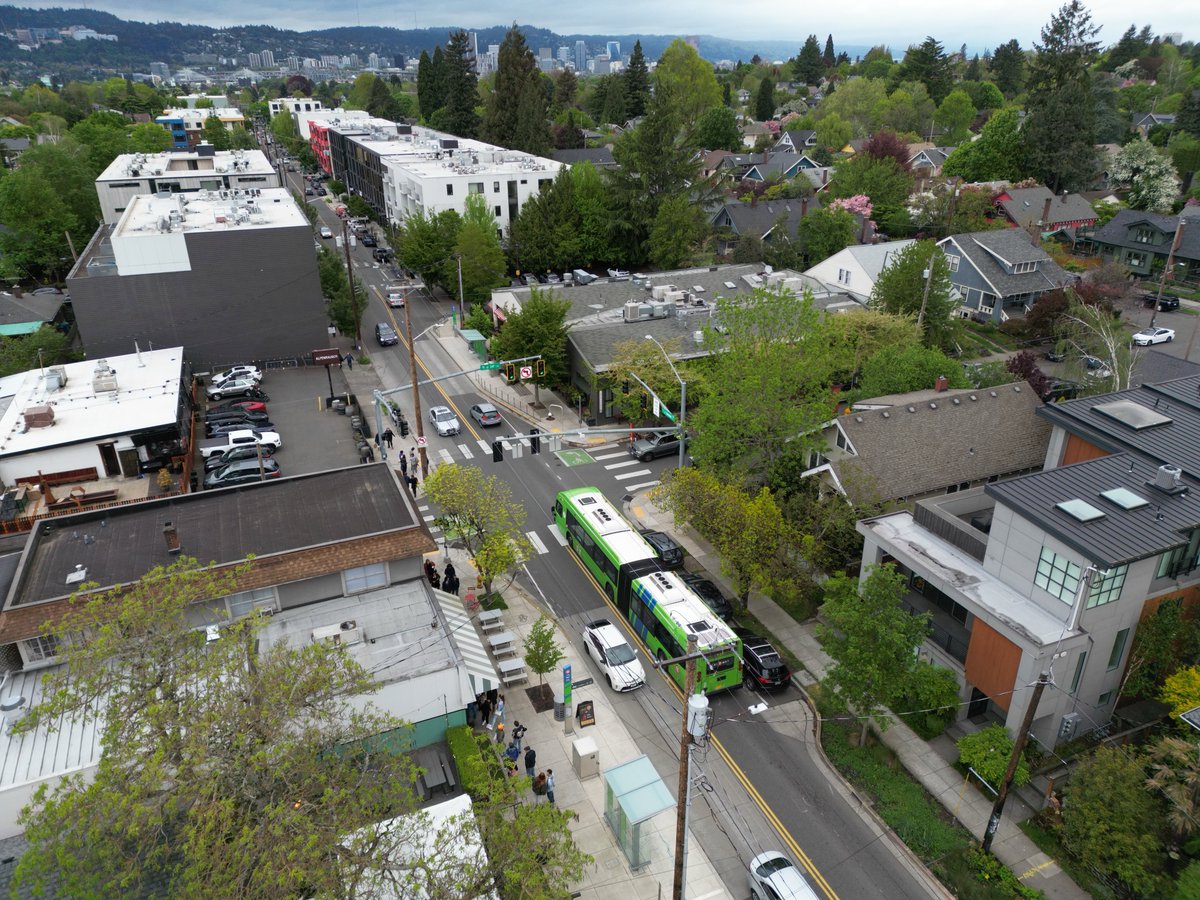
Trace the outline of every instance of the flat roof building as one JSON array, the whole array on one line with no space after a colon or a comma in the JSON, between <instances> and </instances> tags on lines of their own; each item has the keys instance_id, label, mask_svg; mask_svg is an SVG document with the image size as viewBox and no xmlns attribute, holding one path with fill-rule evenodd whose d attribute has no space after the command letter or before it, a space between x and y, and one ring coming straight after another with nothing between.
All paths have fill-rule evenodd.
<instances>
[{"instance_id":1,"label":"flat roof building","mask_svg":"<svg viewBox=\"0 0 1200 900\"><path fill-rule=\"evenodd\" d=\"M169 129L176 149L188 149L196 146L203 141L205 127L210 118L216 117L226 130L232 130L236 127L245 127L245 116L237 108L221 107L223 108L179 109L167 109L160 115L155 118L155 122Z\"/></svg>"}]
</instances>

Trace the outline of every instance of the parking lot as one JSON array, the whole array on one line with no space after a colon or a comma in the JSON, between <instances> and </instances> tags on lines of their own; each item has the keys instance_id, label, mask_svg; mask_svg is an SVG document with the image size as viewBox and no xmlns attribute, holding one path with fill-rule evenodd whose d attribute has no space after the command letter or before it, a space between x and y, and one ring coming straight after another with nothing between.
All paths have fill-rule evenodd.
<instances>
[{"instance_id":1,"label":"parking lot","mask_svg":"<svg viewBox=\"0 0 1200 900\"><path fill-rule=\"evenodd\" d=\"M356 440L353 434L349 417L324 407L329 391L329 382L323 367L268 369L260 387L270 398L267 404L270 419L282 440L282 448L275 454L283 475L287 476L343 467L360 463ZM347 390L340 368L332 369L333 388L341 395ZM368 423L374 436L374 421L368 398L360 398L367 406ZM197 471L203 475L204 463L197 452Z\"/></svg>"}]
</instances>

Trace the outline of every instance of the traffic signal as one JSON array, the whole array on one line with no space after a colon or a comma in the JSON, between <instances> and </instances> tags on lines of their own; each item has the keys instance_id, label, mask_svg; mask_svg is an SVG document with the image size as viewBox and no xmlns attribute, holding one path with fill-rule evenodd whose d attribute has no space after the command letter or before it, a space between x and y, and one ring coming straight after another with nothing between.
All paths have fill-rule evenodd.
<instances>
[{"instance_id":1,"label":"traffic signal","mask_svg":"<svg viewBox=\"0 0 1200 900\"><path fill-rule=\"evenodd\" d=\"M503 446L501 441L497 440L492 442L492 454L494 462L502 462L504 458L503 453Z\"/></svg>"},{"instance_id":2,"label":"traffic signal","mask_svg":"<svg viewBox=\"0 0 1200 900\"><path fill-rule=\"evenodd\" d=\"M536 360L535 367L535 374L538 379L544 379L546 375L546 361L540 358Z\"/></svg>"},{"instance_id":3,"label":"traffic signal","mask_svg":"<svg viewBox=\"0 0 1200 900\"><path fill-rule=\"evenodd\" d=\"M408 436L409 432L409 425L405 419L400 419L399 424L400 436L403 437Z\"/></svg>"},{"instance_id":4,"label":"traffic signal","mask_svg":"<svg viewBox=\"0 0 1200 900\"><path fill-rule=\"evenodd\" d=\"M536 428L532 428L530 431L531 440L530 441L532 454L540 454L540 430Z\"/></svg>"},{"instance_id":5,"label":"traffic signal","mask_svg":"<svg viewBox=\"0 0 1200 900\"><path fill-rule=\"evenodd\" d=\"M622 382L621 389L622 393L626 395L630 393L631 385L629 380L625 380Z\"/></svg>"},{"instance_id":6,"label":"traffic signal","mask_svg":"<svg viewBox=\"0 0 1200 900\"><path fill-rule=\"evenodd\" d=\"M506 380L510 383L514 383L518 381L519 374L517 364L509 362L504 364L504 375Z\"/></svg>"}]
</instances>

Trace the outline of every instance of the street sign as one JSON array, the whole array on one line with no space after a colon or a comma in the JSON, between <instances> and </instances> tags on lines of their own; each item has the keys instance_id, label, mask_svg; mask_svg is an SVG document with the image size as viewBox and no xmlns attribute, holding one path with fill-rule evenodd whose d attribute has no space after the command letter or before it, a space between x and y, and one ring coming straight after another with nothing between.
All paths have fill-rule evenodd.
<instances>
[{"instance_id":1,"label":"street sign","mask_svg":"<svg viewBox=\"0 0 1200 900\"><path fill-rule=\"evenodd\" d=\"M588 677L574 681L573 682L573 688L580 688L594 684L594 678Z\"/></svg>"},{"instance_id":2,"label":"street sign","mask_svg":"<svg viewBox=\"0 0 1200 900\"><path fill-rule=\"evenodd\" d=\"M671 411L664 406L660 411L662 416L666 418L670 421L677 424L677 420Z\"/></svg>"},{"instance_id":3,"label":"street sign","mask_svg":"<svg viewBox=\"0 0 1200 900\"><path fill-rule=\"evenodd\" d=\"M659 399L656 395L653 398L653 415L657 418L660 414L661 404Z\"/></svg>"},{"instance_id":4,"label":"street sign","mask_svg":"<svg viewBox=\"0 0 1200 900\"><path fill-rule=\"evenodd\" d=\"M342 362L342 353L336 348L328 348L326 349L318 349L311 351L312 361L313 365L324 365L326 366Z\"/></svg>"},{"instance_id":5,"label":"street sign","mask_svg":"<svg viewBox=\"0 0 1200 900\"><path fill-rule=\"evenodd\" d=\"M479 368L480 371L486 371L497 370L501 368L502 362L497 361L483 363Z\"/></svg>"},{"instance_id":6,"label":"street sign","mask_svg":"<svg viewBox=\"0 0 1200 900\"><path fill-rule=\"evenodd\" d=\"M520 366L520 378L527 381L533 377L533 366Z\"/></svg>"},{"instance_id":7,"label":"street sign","mask_svg":"<svg viewBox=\"0 0 1200 900\"><path fill-rule=\"evenodd\" d=\"M417 436L416 441L417 446L421 447L425 447L427 444L427 440L425 436L421 435L422 436Z\"/></svg>"}]
</instances>

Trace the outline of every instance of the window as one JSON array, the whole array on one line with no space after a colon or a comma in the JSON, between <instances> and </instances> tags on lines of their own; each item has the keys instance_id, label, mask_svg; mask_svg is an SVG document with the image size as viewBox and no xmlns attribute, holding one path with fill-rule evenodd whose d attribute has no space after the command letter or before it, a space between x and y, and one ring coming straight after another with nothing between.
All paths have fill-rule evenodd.
<instances>
[{"instance_id":1,"label":"window","mask_svg":"<svg viewBox=\"0 0 1200 900\"><path fill-rule=\"evenodd\" d=\"M500 181L493 181L493 192L500 192Z\"/></svg>"},{"instance_id":2,"label":"window","mask_svg":"<svg viewBox=\"0 0 1200 900\"><path fill-rule=\"evenodd\" d=\"M454 188L452 184L446 184L446 192L447 196L453 196L454 192Z\"/></svg>"},{"instance_id":3,"label":"window","mask_svg":"<svg viewBox=\"0 0 1200 900\"><path fill-rule=\"evenodd\" d=\"M1126 262L1130 267L1139 268L1144 268L1146 265L1146 253L1130 251L1127 253Z\"/></svg>"},{"instance_id":4,"label":"window","mask_svg":"<svg viewBox=\"0 0 1200 900\"><path fill-rule=\"evenodd\" d=\"M343 574L346 594L358 593L385 586L388 582L385 563L377 563L345 570Z\"/></svg>"},{"instance_id":5,"label":"window","mask_svg":"<svg viewBox=\"0 0 1200 900\"><path fill-rule=\"evenodd\" d=\"M1025 262L1016 263L1013 268L1014 274L1026 273L1036 271L1038 267L1038 261L1027 261Z\"/></svg>"},{"instance_id":6,"label":"window","mask_svg":"<svg viewBox=\"0 0 1200 900\"><path fill-rule=\"evenodd\" d=\"M1156 578L1169 577L1176 578L1192 572L1200 561L1200 544L1197 540L1197 536L1194 531L1187 546L1176 548L1163 554L1160 558Z\"/></svg>"},{"instance_id":7,"label":"window","mask_svg":"<svg viewBox=\"0 0 1200 900\"><path fill-rule=\"evenodd\" d=\"M501 206L497 205L494 208L494 214L496 218L501 217L502 213Z\"/></svg>"},{"instance_id":8,"label":"window","mask_svg":"<svg viewBox=\"0 0 1200 900\"><path fill-rule=\"evenodd\" d=\"M1081 681L1087 658L1087 651L1082 651L1079 657L1073 677L1069 693L1073 695L1077 692L1079 685Z\"/></svg>"},{"instance_id":9,"label":"window","mask_svg":"<svg viewBox=\"0 0 1200 900\"><path fill-rule=\"evenodd\" d=\"M961 259L960 255L947 255L947 259L949 264L949 269L951 273L958 272Z\"/></svg>"},{"instance_id":10,"label":"window","mask_svg":"<svg viewBox=\"0 0 1200 900\"><path fill-rule=\"evenodd\" d=\"M226 600L230 618L238 618L248 614L257 609L262 609L273 612L279 609L274 588L268 587L229 595Z\"/></svg>"},{"instance_id":11,"label":"window","mask_svg":"<svg viewBox=\"0 0 1200 900\"><path fill-rule=\"evenodd\" d=\"M46 635L21 641L24 648L26 659L30 662L36 662L50 660L56 657L59 644L58 638L52 635Z\"/></svg>"},{"instance_id":12,"label":"window","mask_svg":"<svg viewBox=\"0 0 1200 900\"><path fill-rule=\"evenodd\" d=\"M1115 638L1108 662L1107 669L1111 671L1119 667L1130 632L1130 628L1125 628L1118 632Z\"/></svg>"},{"instance_id":13,"label":"window","mask_svg":"<svg viewBox=\"0 0 1200 900\"><path fill-rule=\"evenodd\" d=\"M1081 571L1081 567L1043 546L1035 574L1035 584L1064 602L1071 603L1078 588Z\"/></svg>"},{"instance_id":14,"label":"window","mask_svg":"<svg viewBox=\"0 0 1200 900\"><path fill-rule=\"evenodd\" d=\"M1154 230L1147 228L1137 228L1131 236L1133 241L1140 243L1152 243L1154 240Z\"/></svg>"},{"instance_id":15,"label":"window","mask_svg":"<svg viewBox=\"0 0 1200 900\"><path fill-rule=\"evenodd\" d=\"M473 182L468 184L468 194L482 194L484 191L484 182Z\"/></svg>"},{"instance_id":16,"label":"window","mask_svg":"<svg viewBox=\"0 0 1200 900\"><path fill-rule=\"evenodd\" d=\"M1124 565L1115 568L1103 575L1097 573L1094 577L1086 605L1087 609L1118 600L1123 587L1128 567Z\"/></svg>"},{"instance_id":17,"label":"window","mask_svg":"<svg viewBox=\"0 0 1200 900\"><path fill-rule=\"evenodd\" d=\"M1102 706L1106 705L1113 700L1114 691L1110 690L1105 692L1098 697L1097 705Z\"/></svg>"}]
</instances>

